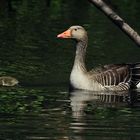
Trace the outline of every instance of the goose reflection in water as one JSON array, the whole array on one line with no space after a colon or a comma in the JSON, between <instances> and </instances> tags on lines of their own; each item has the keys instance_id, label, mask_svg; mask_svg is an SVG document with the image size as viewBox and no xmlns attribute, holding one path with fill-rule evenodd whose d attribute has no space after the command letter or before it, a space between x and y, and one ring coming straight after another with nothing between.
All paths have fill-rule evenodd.
<instances>
[{"instance_id":1,"label":"goose reflection in water","mask_svg":"<svg viewBox=\"0 0 140 140\"><path fill-rule=\"evenodd\" d=\"M109 140L118 140L118 137L114 137L113 135L109 136L109 134L119 135L122 134L130 135L130 131L128 131L128 127L130 129L134 127L132 125L131 127L132 121L132 115L131 117L129 116L131 111L130 112L125 108L134 107L138 107L140 106L139 95L140 92L136 91L114 92L95 92L81 90L77 90L70 92L70 103L72 111L72 116L73 120L71 123L69 128L73 131L71 132L79 135L72 138L69 138L69 140L85 140L84 135L89 134L98 139L106 138L106 134L108 135L107 138ZM125 111L123 115L118 111L122 111L120 110ZM124 140L128 140L128 136L122 139ZM116 126L116 122L118 123ZM125 127L128 126L127 128Z\"/></svg>"},{"instance_id":2,"label":"goose reflection in water","mask_svg":"<svg viewBox=\"0 0 140 140\"><path fill-rule=\"evenodd\" d=\"M72 114L74 118L82 118L80 117L84 116L84 110L86 106L87 106L89 102L91 102L95 108L100 107L114 107L112 108L119 107L123 107L129 105L133 105L134 99L135 101L137 95L133 93L131 96L131 92L127 91L119 92L93 92L81 90L76 90L71 92L70 91L70 96L72 112L74 114Z\"/></svg>"}]
</instances>

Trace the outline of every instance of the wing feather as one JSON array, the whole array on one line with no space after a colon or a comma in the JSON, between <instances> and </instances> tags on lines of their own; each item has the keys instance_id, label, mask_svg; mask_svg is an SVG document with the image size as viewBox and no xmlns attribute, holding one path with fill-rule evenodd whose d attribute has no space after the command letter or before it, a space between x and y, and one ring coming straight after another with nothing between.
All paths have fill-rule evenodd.
<instances>
[{"instance_id":1,"label":"wing feather","mask_svg":"<svg viewBox=\"0 0 140 140\"><path fill-rule=\"evenodd\" d=\"M110 65L106 65L103 67L99 68L94 71L96 80L97 82L104 86L111 86L115 85L114 86L118 85L123 82L126 83L130 80L131 76L130 75L130 70L129 65L119 64L116 65L112 64Z\"/></svg>"}]
</instances>

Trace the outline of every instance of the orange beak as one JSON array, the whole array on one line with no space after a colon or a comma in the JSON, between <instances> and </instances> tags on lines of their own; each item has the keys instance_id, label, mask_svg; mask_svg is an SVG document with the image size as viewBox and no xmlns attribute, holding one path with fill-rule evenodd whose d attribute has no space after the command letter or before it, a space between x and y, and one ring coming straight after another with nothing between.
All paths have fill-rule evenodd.
<instances>
[{"instance_id":1,"label":"orange beak","mask_svg":"<svg viewBox=\"0 0 140 140\"><path fill-rule=\"evenodd\" d=\"M57 38L70 38L71 36L71 31L69 29L65 31L64 32L57 35Z\"/></svg>"}]
</instances>

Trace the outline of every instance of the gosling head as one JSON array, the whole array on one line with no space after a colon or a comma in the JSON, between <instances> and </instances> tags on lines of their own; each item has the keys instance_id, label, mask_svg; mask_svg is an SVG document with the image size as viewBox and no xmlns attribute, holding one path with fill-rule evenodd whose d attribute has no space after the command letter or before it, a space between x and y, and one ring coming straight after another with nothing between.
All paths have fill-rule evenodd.
<instances>
[{"instance_id":1,"label":"gosling head","mask_svg":"<svg viewBox=\"0 0 140 140\"><path fill-rule=\"evenodd\" d=\"M87 39L87 33L85 29L81 26L71 26L70 28L63 32L57 35L57 38L70 38L74 39L78 41L81 41Z\"/></svg>"}]
</instances>

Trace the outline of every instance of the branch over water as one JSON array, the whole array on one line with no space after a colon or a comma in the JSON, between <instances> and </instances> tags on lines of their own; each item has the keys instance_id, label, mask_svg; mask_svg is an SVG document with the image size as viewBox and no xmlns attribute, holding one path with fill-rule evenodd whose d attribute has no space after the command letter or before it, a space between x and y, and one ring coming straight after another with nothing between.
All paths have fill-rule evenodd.
<instances>
[{"instance_id":1,"label":"branch over water","mask_svg":"<svg viewBox=\"0 0 140 140\"><path fill-rule=\"evenodd\" d=\"M110 19L112 19L110 20L114 22L112 23L115 23L125 34L129 36L130 40L131 38L140 48L140 38L139 34L130 27L126 22L111 9L105 2L102 1L104 0L88 0L93 4L99 9Z\"/></svg>"}]
</instances>

